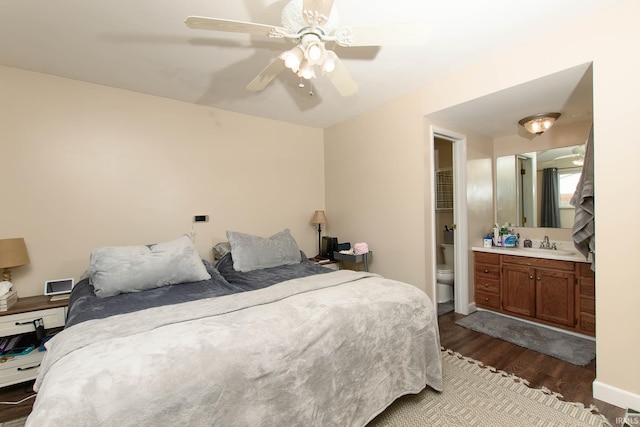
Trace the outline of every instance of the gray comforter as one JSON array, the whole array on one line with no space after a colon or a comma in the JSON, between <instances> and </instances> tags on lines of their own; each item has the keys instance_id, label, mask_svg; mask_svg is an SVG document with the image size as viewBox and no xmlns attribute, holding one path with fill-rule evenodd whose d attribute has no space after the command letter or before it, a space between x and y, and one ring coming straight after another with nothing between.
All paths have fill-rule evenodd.
<instances>
[{"instance_id":1,"label":"gray comforter","mask_svg":"<svg viewBox=\"0 0 640 427\"><path fill-rule=\"evenodd\" d=\"M283 282L260 290L166 306L84 322L63 331L47 343L48 349L34 387L38 394L26 426L188 425L193 426L363 426L401 395L418 392L427 385L437 390L443 389L437 320L433 304L425 294L413 286L368 273L343 270Z\"/></svg>"}]
</instances>

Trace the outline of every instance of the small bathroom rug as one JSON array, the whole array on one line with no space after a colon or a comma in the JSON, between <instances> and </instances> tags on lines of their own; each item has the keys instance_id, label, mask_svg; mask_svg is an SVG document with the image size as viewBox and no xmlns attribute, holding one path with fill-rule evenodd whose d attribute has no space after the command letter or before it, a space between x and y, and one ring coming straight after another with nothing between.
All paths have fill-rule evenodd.
<instances>
[{"instance_id":1,"label":"small bathroom rug","mask_svg":"<svg viewBox=\"0 0 640 427\"><path fill-rule=\"evenodd\" d=\"M587 366L595 357L595 341L568 334L496 314L486 311L478 311L457 321L456 324L464 327L514 344L526 348L581 366Z\"/></svg>"}]
</instances>

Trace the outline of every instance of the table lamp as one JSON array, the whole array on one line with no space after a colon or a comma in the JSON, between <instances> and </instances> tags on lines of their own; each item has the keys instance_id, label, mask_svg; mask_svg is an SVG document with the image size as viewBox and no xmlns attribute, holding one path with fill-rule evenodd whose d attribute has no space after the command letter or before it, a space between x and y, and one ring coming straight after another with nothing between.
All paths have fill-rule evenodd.
<instances>
[{"instance_id":1,"label":"table lamp","mask_svg":"<svg viewBox=\"0 0 640 427\"><path fill-rule=\"evenodd\" d=\"M25 265L30 262L24 239L22 238L12 238L8 239L0 239L0 268L3 269L2 277L2 281L11 282L11 268Z\"/></svg>"},{"instance_id":2,"label":"table lamp","mask_svg":"<svg viewBox=\"0 0 640 427\"><path fill-rule=\"evenodd\" d=\"M321 255L321 228L322 224L326 224L327 223L327 219L323 210L316 210L313 216L311 223L315 225L317 224L318 226L318 248L319 248L317 257L315 258L322 258Z\"/></svg>"}]
</instances>

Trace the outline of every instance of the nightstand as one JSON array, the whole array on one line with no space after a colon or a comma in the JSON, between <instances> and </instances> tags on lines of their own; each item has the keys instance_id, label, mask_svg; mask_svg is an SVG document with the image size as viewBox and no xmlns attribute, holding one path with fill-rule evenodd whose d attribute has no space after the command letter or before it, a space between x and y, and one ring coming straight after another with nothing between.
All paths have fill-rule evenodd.
<instances>
[{"instance_id":1,"label":"nightstand","mask_svg":"<svg viewBox=\"0 0 640 427\"><path fill-rule=\"evenodd\" d=\"M24 333L33 332L35 329L33 321L40 318L44 321L45 330L64 326L65 322L68 300L50 301L50 297L46 296L22 297L6 312L0 312L0 337L9 336ZM28 354L11 358L0 364L0 387L11 385L35 379L44 354L36 348Z\"/></svg>"},{"instance_id":2,"label":"nightstand","mask_svg":"<svg viewBox=\"0 0 640 427\"><path fill-rule=\"evenodd\" d=\"M316 264L332 270L340 270L341 268L341 264L339 261L335 260L325 259L309 258L309 260Z\"/></svg>"},{"instance_id":3,"label":"nightstand","mask_svg":"<svg viewBox=\"0 0 640 427\"><path fill-rule=\"evenodd\" d=\"M339 252L334 252L334 258L342 263L342 262L346 262L354 264L358 264L363 263L364 265L364 271L369 272L369 262L372 252L370 251L363 254L353 255L355 254L343 254ZM343 268L343 266L340 267Z\"/></svg>"}]
</instances>

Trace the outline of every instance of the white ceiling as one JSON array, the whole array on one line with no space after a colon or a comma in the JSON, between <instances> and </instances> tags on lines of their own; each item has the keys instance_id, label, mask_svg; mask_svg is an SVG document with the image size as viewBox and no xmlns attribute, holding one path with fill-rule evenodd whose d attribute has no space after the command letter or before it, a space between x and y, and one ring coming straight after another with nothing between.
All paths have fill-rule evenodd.
<instances>
[{"instance_id":1,"label":"white ceiling","mask_svg":"<svg viewBox=\"0 0 640 427\"><path fill-rule=\"evenodd\" d=\"M551 112L560 112L561 116L556 123L566 123L592 119L593 111L593 73L590 63L578 66L559 72L443 110L431 114L429 116L484 135L496 137L518 134L529 139L536 137L517 124L521 119L535 114Z\"/></svg>"},{"instance_id":2,"label":"white ceiling","mask_svg":"<svg viewBox=\"0 0 640 427\"><path fill-rule=\"evenodd\" d=\"M298 89L299 79L287 70L274 79L264 91L258 93L246 91L245 85L281 52L292 46L286 41L242 34L188 29L184 23L186 16L196 15L280 25L280 13L287 0L246 0L242 1L186 0L176 1L128 0L21 0L3 2L0 18L0 64L283 121L321 128L330 126L486 58L531 40L542 34L594 13L616 0L539 0L532 2L505 0L458 0L440 1L408 0L334 0L340 14L340 25L378 24L417 21L428 21L433 29L431 39L424 46L336 48L337 53L360 86L357 94L343 99L324 77L313 79L313 96L309 96L309 88ZM453 123L464 122L466 128L491 136L513 133L513 124L523 115L566 108L571 97L591 100L590 96L578 96L573 92L587 69L586 65L437 114ZM570 114L562 111L564 117L591 113L576 104ZM502 124L481 116L478 110L503 119Z\"/></svg>"}]
</instances>

